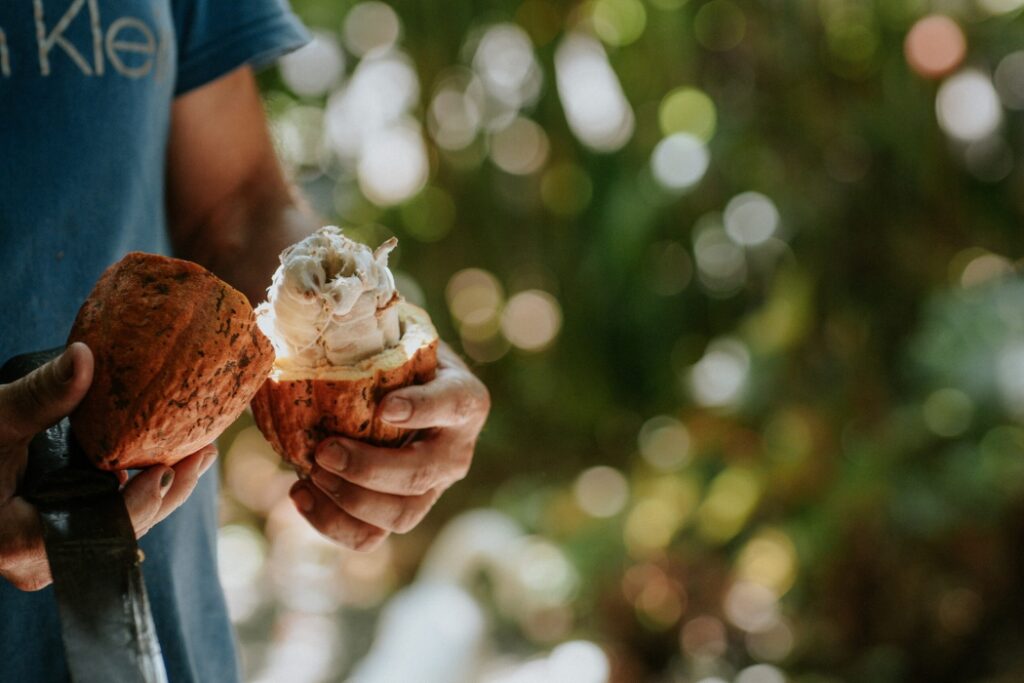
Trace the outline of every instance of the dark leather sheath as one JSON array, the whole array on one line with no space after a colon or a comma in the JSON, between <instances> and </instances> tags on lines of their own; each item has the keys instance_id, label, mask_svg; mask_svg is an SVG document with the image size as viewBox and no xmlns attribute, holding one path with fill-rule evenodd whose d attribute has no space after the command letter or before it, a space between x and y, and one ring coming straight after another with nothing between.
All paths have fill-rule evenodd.
<instances>
[{"instance_id":1,"label":"dark leather sheath","mask_svg":"<svg viewBox=\"0 0 1024 683\"><path fill-rule=\"evenodd\" d=\"M68 667L74 683L165 683L167 679L140 567L142 555L115 475L94 468L76 444L67 418L32 439L25 473L18 492L38 508L42 523L44 540L53 579ZM11 382L61 354L63 348L17 356L0 367L0 383Z\"/></svg>"}]
</instances>

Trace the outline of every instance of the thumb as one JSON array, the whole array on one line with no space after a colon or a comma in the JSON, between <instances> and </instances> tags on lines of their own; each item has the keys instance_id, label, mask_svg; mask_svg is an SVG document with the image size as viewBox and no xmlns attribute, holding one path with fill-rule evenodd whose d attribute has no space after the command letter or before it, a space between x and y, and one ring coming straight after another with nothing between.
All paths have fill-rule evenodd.
<instances>
[{"instance_id":1,"label":"thumb","mask_svg":"<svg viewBox=\"0 0 1024 683\"><path fill-rule=\"evenodd\" d=\"M84 343L76 342L69 346L60 357L43 365L24 377L12 383L0 386L0 447L27 440L37 433L53 425L75 408L87 392L92 380L94 364L92 352Z\"/></svg>"}]
</instances>

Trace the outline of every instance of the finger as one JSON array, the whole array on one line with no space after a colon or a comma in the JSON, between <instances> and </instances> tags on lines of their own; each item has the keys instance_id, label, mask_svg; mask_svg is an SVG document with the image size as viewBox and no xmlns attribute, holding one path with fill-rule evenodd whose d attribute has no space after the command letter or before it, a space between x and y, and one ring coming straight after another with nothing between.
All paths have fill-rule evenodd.
<instances>
[{"instance_id":1,"label":"finger","mask_svg":"<svg viewBox=\"0 0 1024 683\"><path fill-rule=\"evenodd\" d=\"M33 591L41 589L50 584L52 580L42 538L41 523L36 509L21 497L15 497L0 507L0 574L20 590Z\"/></svg>"},{"instance_id":2,"label":"finger","mask_svg":"<svg viewBox=\"0 0 1024 683\"><path fill-rule=\"evenodd\" d=\"M435 378L426 384L406 387L389 393L381 404L380 416L385 422L413 429L464 425L482 421L486 416L489 406L489 397L485 386L463 366L445 365L440 367Z\"/></svg>"},{"instance_id":3,"label":"finger","mask_svg":"<svg viewBox=\"0 0 1024 683\"><path fill-rule=\"evenodd\" d=\"M150 522L149 528L164 520L187 500L192 493L202 474L206 472L217 456L217 450L215 444L210 444L180 461L172 468L174 472L173 481L163 498L159 509Z\"/></svg>"},{"instance_id":4,"label":"finger","mask_svg":"<svg viewBox=\"0 0 1024 683\"><path fill-rule=\"evenodd\" d=\"M438 363L440 367L454 366L459 367L469 372L469 367L463 359L452 349L450 345L443 341L441 341L438 346L437 351Z\"/></svg>"},{"instance_id":5,"label":"finger","mask_svg":"<svg viewBox=\"0 0 1024 683\"><path fill-rule=\"evenodd\" d=\"M465 476L473 450L456 448L451 438L443 431L399 449L377 447L348 439L334 437L321 442L317 450L315 460L320 467L353 483L374 491L399 495L422 495L435 488L445 489Z\"/></svg>"},{"instance_id":6,"label":"finger","mask_svg":"<svg viewBox=\"0 0 1024 683\"><path fill-rule=\"evenodd\" d=\"M306 482L301 481L292 486L290 495L299 512L323 535L351 549L363 552L373 550L389 535L387 531L357 519L340 508L320 489Z\"/></svg>"},{"instance_id":7,"label":"finger","mask_svg":"<svg viewBox=\"0 0 1024 683\"><path fill-rule=\"evenodd\" d=\"M0 385L0 443L9 443L23 441L54 424L74 409L85 395L92 380L94 362L92 353L84 343L76 342L69 346L60 357L43 365L21 379L6 385Z\"/></svg>"},{"instance_id":8,"label":"finger","mask_svg":"<svg viewBox=\"0 0 1024 683\"><path fill-rule=\"evenodd\" d=\"M175 477L175 472L171 468L159 465L145 469L131 479L122 490L125 504L130 516L137 536L141 537L152 525L161 507L164 497L169 490Z\"/></svg>"},{"instance_id":9,"label":"finger","mask_svg":"<svg viewBox=\"0 0 1024 683\"><path fill-rule=\"evenodd\" d=\"M435 488L420 496L399 496L375 492L351 483L318 467L313 469L310 480L343 510L355 518L390 532L405 533L413 529L426 515L439 497L441 491Z\"/></svg>"}]
</instances>

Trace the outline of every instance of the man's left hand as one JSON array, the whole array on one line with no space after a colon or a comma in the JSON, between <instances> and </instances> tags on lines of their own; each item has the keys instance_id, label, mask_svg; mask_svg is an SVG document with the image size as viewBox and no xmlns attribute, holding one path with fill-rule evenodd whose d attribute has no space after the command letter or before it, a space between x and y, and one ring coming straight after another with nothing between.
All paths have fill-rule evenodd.
<instances>
[{"instance_id":1,"label":"man's left hand","mask_svg":"<svg viewBox=\"0 0 1024 683\"><path fill-rule=\"evenodd\" d=\"M438 350L438 369L435 379L424 385L407 387L391 392L381 404L380 417L387 422L404 428L424 430L416 440L402 448L384 448L341 437L330 437L318 445L313 471L309 480L297 482L289 492L293 501L305 518L323 534L348 547L362 551L374 549L392 532L405 533L418 524L444 491L467 474L477 439L489 411L490 401L487 389L452 350L442 343Z\"/></svg>"}]
</instances>

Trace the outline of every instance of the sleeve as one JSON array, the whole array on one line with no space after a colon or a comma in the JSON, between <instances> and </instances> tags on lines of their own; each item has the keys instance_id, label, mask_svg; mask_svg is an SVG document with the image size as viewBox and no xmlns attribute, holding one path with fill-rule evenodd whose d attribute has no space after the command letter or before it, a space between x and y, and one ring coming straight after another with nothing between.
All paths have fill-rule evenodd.
<instances>
[{"instance_id":1,"label":"sleeve","mask_svg":"<svg viewBox=\"0 0 1024 683\"><path fill-rule=\"evenodd\" d=\"M178 54L175 97L210 82L244 64L259 68L270 63L282 55L303 45L310 39L307 31L291 11L286 0L172 0Z\"/></svg>"}]
</instances>

